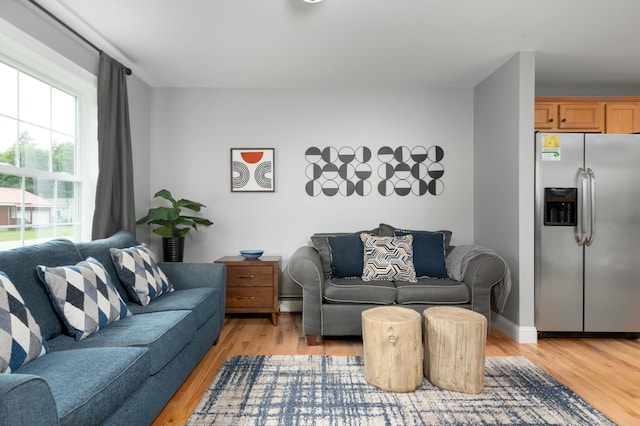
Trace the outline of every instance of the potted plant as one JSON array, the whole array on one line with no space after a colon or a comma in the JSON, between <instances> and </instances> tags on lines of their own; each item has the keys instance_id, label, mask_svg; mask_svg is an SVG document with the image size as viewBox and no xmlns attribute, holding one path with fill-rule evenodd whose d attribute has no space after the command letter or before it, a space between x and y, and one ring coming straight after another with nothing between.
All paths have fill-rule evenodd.
<instances>
[{"instance_id":1,"label":"potted plant","mask_svg":"<svg viewBox=\"0 0 640 426\"><path fill-rule=\"evenodd\" d=\"M137 221L136 224L160 225L152 231L161 236L163 243L163 257L165 262L182 262L184 251L184 237L192 228L196 230L198 225L205 226L209 226L213 224L210 220L201 217L182 214L182 209L187 209L198 213L205 205L201 203L185 199L176 200L168 190L162 189L155 194L154 198L162 198L170 202L172 206L150 208L147 215Z\"/></svg>"}]
</instances>

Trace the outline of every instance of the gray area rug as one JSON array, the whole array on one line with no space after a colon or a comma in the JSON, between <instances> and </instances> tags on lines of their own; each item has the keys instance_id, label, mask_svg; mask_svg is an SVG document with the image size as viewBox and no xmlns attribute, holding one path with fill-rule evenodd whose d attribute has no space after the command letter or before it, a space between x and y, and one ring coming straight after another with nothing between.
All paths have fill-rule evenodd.
<instances>
[{"instance_id":1,"label":"gray area rug","mask_svg":"<svg viewBox=\"0 0 640 426\"><path fill-rule=\"evenodd\" d=\"M363 361L362 357L318 356L238 356L227 358L188 421L188 425L448 425L614 425L611 421L570 390L523 357L490 357L486 359L485 386L482 394L474 395L443 390L432 385L425 379L422 386L414 392L406 393L386 392L368 384L363 377Z\"/></svg>"}]
</instances>

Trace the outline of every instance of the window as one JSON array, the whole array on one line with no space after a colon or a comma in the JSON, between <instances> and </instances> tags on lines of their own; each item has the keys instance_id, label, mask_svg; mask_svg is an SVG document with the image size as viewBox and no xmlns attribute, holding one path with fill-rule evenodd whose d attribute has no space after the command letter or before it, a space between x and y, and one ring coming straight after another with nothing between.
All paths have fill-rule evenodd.
<instances>
[{"instance_id":1,"label":"window","mask_svg":"<svg viewBox=\"0 0 640 426\"><path fill-rule=\"evenodd\" d=\"M0 33L0 143L0 250L31 244L57 237L63 237L75 241L87 239L91 224L97 167L97 144L95 136L95 82L88 82L11 40L2 38Z\"/></svg>"}]
</instances>

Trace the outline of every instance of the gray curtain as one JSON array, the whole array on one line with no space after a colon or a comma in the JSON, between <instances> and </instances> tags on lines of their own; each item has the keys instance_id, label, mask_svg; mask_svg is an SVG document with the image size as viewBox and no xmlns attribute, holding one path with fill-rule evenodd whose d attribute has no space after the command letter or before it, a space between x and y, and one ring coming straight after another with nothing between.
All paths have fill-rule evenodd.
<instances>
[{"instance_id":1,"label":"gray curtain","mask_svg":"<svg viewBox=\"0 0 640 426\"><path fill-rule=\"evenodd\" d=\"M128 230L135 234L134 188L131 140L125 67L101 51L98 74L98 126L99 172L96 190L95 210L93 220L92 239L105 238L122 229Z\"/></svg>"}]
</instances>

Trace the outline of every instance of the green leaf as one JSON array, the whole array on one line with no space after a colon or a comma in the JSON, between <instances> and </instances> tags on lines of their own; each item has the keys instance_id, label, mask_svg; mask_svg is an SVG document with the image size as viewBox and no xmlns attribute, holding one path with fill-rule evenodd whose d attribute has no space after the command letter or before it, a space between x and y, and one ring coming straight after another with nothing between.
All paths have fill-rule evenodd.
<instances>
[{"instance_id":1,"label":"green leaf","mask_svg":"<svg viewBox=\"0 0 640 426\"><path fill-rule=\"evenodd\" d=\"M154 197L162 198L170 202L172 206L168 206L150 208L145 216L136 221L137 224L159 225L153 232L165 238L178 237L184 237L192 228L198 230L197 225L208 226L213 225L213 222L203 217L182 215L182 209L186 209L197 212L206 206L201 203L186 199L181 199L177 201L168 190L162 189L156 193Z\"/></svg>"}]
</instances>

